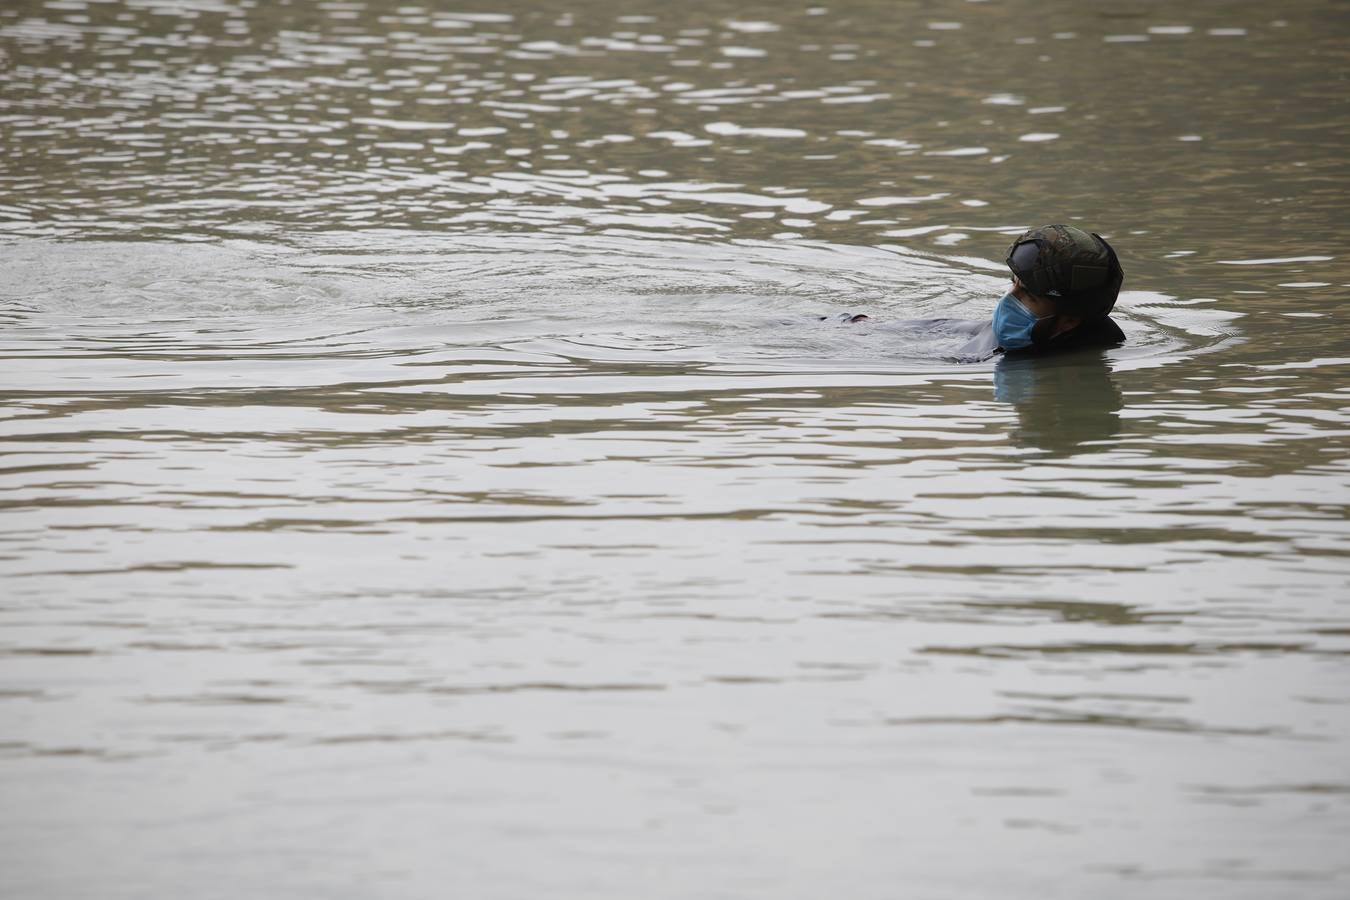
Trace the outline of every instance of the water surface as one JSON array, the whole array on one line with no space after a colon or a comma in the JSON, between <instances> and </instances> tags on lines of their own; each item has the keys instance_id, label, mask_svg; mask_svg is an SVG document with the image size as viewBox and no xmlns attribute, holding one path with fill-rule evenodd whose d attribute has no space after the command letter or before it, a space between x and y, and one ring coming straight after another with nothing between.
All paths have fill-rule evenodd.
<instances>
[{"instance_id":1,"label":"water surface","mask_svg":"<svg viewBox=\"0 0 1350 900\"><path fill-rule=\"evenodd\" d=\"M5 897L635 897L1343 897L1350 882L1348 425L1345 233L1347 16L1344 2L1214 3L1180 11L1145 4L867 2L821 5L432 3L16 0L0 11L0 790ZM1050 219L1104 232L1124 258L1123 347L1047 360L953 361L954 337L913 320L986 318L1006 284L1001 257L1012 235Z\"/></svg>"}]
</instances>

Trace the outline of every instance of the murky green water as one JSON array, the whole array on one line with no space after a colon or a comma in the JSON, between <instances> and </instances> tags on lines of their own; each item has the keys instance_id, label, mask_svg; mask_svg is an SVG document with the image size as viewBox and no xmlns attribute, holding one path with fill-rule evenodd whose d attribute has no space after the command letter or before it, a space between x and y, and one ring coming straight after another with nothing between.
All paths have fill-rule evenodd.
<instances>
[{"instance_id":1,"label":"murky green water","mask_svg":"<svg viewBox=\"0 0 1350 900\"><path fill-rule=\"evenodd\" d=\"M1343 897L1350 886L1350 528L1350 329L1336 315L1347 294L1350 8L1344 3L843 2L831 5L603 4L7 0L0 14L0 887L4 897L646 898ZM1027 225L1059 219L1103 231L1125 260L1122 348L1037 362L951 363L949 338L904 324L928 316L986 317L1004 287L1006 242ZM817 318L849 311L873 316L856 327Z\"/></svg>"}]
</instances>

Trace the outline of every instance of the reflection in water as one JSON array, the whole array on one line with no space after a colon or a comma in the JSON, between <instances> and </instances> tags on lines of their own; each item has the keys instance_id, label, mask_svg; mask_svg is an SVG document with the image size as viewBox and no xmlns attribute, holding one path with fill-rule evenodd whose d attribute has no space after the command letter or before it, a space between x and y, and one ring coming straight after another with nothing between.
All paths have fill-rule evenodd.
<instances>
[{"instance_id":1,"label":"reflection in water","mask_svg":"<svg viewBox=\"0 0 1350 900\"><path fill-rule=\"evenodd\" d=\"M865 0L822 5L497 0L486 7L364 0L9 0L0 6L0 760L0 892L17 897L820 897L1042 897L1048 871L1066 896L1345 897L1350 880L1341 839L1350 820L1350 623L1344 602L1350 501L1344 234L1346 15L1336 0L1173 5ZM983 323L1006 286L1008 237L1049 219L1102 227L1131 276L1116 311L1129 342L1104 354L952 363L963 321ZM846 327L818 317L847 311L871 317Z\"/></svg>"},{"instance_id":2,"label":"reflection in water","mask_svg":"<svg viewBox=\"0 0 1350 900\"><path fill-rule=\"evenodd\" d=\"M1012 404L1017 413L1018 425L1012 434L1015 441L1059 454L1071 454L1078 447L1112 439L1119 431L1122 393L1111 377L1107 351L1085 350L1080 352L1040 358L1017 354L1000 357L994 370L994 394L997 401Z\"/></svg>"}]
</instances>

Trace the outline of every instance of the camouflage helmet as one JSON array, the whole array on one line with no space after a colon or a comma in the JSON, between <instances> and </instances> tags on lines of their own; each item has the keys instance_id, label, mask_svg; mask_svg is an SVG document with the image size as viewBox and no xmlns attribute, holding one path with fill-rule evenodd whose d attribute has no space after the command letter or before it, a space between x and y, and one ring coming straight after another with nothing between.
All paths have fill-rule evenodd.
<instances>
[{"instance_id":1,"label":"camouflage helmet","mask_svg":"<svg viewBox=\"0 0 1350 900\"><path fill-rule=\"evenodd\" d=\"M1115 252L1101 236L1067 225L1048 225L1030 229L1018 237L1009 248L1006 262L1012 272L1032 294L1055 299L1064 311L1089 318L1104 318L1113 307L1123 282L1123 272Z\"/></svg>"}]
</instances>

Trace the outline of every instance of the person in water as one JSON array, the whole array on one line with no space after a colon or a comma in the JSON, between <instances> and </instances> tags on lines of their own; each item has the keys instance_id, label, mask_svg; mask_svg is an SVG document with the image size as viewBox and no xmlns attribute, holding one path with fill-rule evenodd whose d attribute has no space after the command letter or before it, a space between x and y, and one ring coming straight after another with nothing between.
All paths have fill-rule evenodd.
<instances>
[{"instance_id":1,"label":"person in water","mask_svg":"<svg viewBox=\"0 0 1350 900\"><path fill-rule=\"evenodd\" d=\"M1113 248L1099 235L1066 225L1045 225L1021 233L1008 250L1006 262L1012 274L1012 287L997 303L991 320L977 322L949 319L913 320L909 324L965 337L966 341L950 358L960 361L985 360L1001 352L1021 356L1092 347L1105 348L1125 342L1125 335L1109 316L1123 283L1123 271ZM866 314L843 314L836 318L845 324L871 321Z\"/></svg>"},{"instance_id":2,"label":"person in water","mask_svg":"<svg viewBox=\"0 0 1350 900\"><path fill-rule=\"evenodd\" d=\"M1100 236L1068 225L1048 225L1031 229L1014 240L1005 260L1013 276L1012 289L999 300L990 323L998 348L1004 351L1049 352L1086 347L1107 347L1123 343L1126 337L1110 316L1123 282L1123 272L1114 249Z\"/></svg>"}]
</instances>

